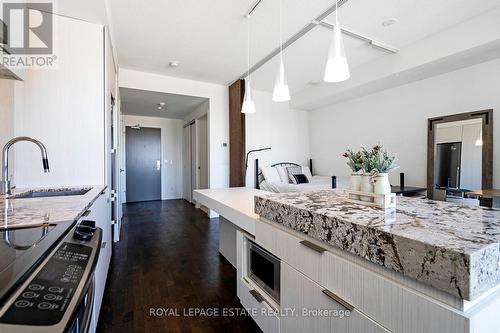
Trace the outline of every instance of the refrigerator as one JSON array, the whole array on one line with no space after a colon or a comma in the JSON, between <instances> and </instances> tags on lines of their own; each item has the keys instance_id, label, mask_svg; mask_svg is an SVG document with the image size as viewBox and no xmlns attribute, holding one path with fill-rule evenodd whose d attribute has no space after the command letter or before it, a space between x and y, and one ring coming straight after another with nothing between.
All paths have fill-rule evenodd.
<instances>
[{"instance_id":1,"label":"refrigerator","mask_svg":"<svg viewBox=\"0 0 500 333\"><path fill-rule=\"evenodd\" d=\"M436 168L435 172L436 186L439 188L453 188L460 189L460 174L461 162L462 142L454 142L452 143L443 143L437 144L436 151Z\"/></svg>"}]
</instances>

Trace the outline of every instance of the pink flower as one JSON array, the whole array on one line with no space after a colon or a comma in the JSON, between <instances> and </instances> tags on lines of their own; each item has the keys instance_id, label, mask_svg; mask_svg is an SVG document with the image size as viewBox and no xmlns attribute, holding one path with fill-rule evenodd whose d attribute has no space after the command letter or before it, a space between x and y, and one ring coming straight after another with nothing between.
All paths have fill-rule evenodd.
<instances>
[{"instance_id":1,"label":"pink flower","mask_svg":"<svg viewBox=\"0 0 500 333\"><path fill-rule=\"evenodd\" d=\"M347 158L349 156L348 153L346 153L342 154L343 157Z\"/></svg>"},{"instance_id":2,"label":"pink flower","mask_svg":"<svg viewBox=\"0 0 500 333\"><path fill-rule=\"evenodd\" d=\"M377 152L381 150L381 146L379 145L374 146L372 149L374 152Z\"/></svg>"}]
</instances>

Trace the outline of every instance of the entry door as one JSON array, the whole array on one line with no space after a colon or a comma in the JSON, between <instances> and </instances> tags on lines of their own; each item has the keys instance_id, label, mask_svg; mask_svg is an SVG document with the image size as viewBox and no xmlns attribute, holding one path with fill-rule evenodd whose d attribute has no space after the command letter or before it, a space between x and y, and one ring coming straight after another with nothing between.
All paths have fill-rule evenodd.
<instances>
[{"instance_id":1,"label":"entry door","mask_svg":"<svg viewBox=\"0 0 500 333\"><path fill-rule=\"evenodd\" d=\"M141 128L134 128L127 126L126 129L126 192L127 202L137 202L144 201L161 200L161 129L140 127Z\"/></svg>"}]
</instances>

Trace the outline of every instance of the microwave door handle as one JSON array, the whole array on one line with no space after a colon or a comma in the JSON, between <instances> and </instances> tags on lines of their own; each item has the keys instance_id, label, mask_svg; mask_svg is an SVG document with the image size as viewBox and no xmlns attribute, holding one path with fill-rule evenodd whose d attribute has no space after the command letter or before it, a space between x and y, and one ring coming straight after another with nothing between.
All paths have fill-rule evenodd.
<instances>
[{"instance_id":1,"label":"microwave door handle","mask_svg":"<svg viewBox=\"0 0 500 333\"><path fill-rule=\"evenodd\" d=\"M85 308L83 317L82 322L82 328L81 332L84 333L90 332L89 331L92 317L94 305L95 286L95 282L94 277L92 277L87 294L88 295L85 301Z\"/></svg>"}]
</instances>

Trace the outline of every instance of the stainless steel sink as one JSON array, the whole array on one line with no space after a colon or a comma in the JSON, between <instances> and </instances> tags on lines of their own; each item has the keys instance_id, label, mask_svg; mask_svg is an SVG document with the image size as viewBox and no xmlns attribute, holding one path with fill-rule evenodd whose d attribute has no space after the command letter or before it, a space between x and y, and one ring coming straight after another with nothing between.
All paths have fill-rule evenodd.
<instances>
[{"instance_id":1,"label":"stainless steel sink","mask_svg":"<svg viewBox=\"0 0 500 333\"><path fill-rule=\"evenodd\" d=\"M78 188L76 189L61 190L55 189L47 189L30 191L11 196L11 198L15 199L32 198L55 197L64 196L75 196L84 195L92 189L90 188Z\"/></svg>"}]
</instances>

